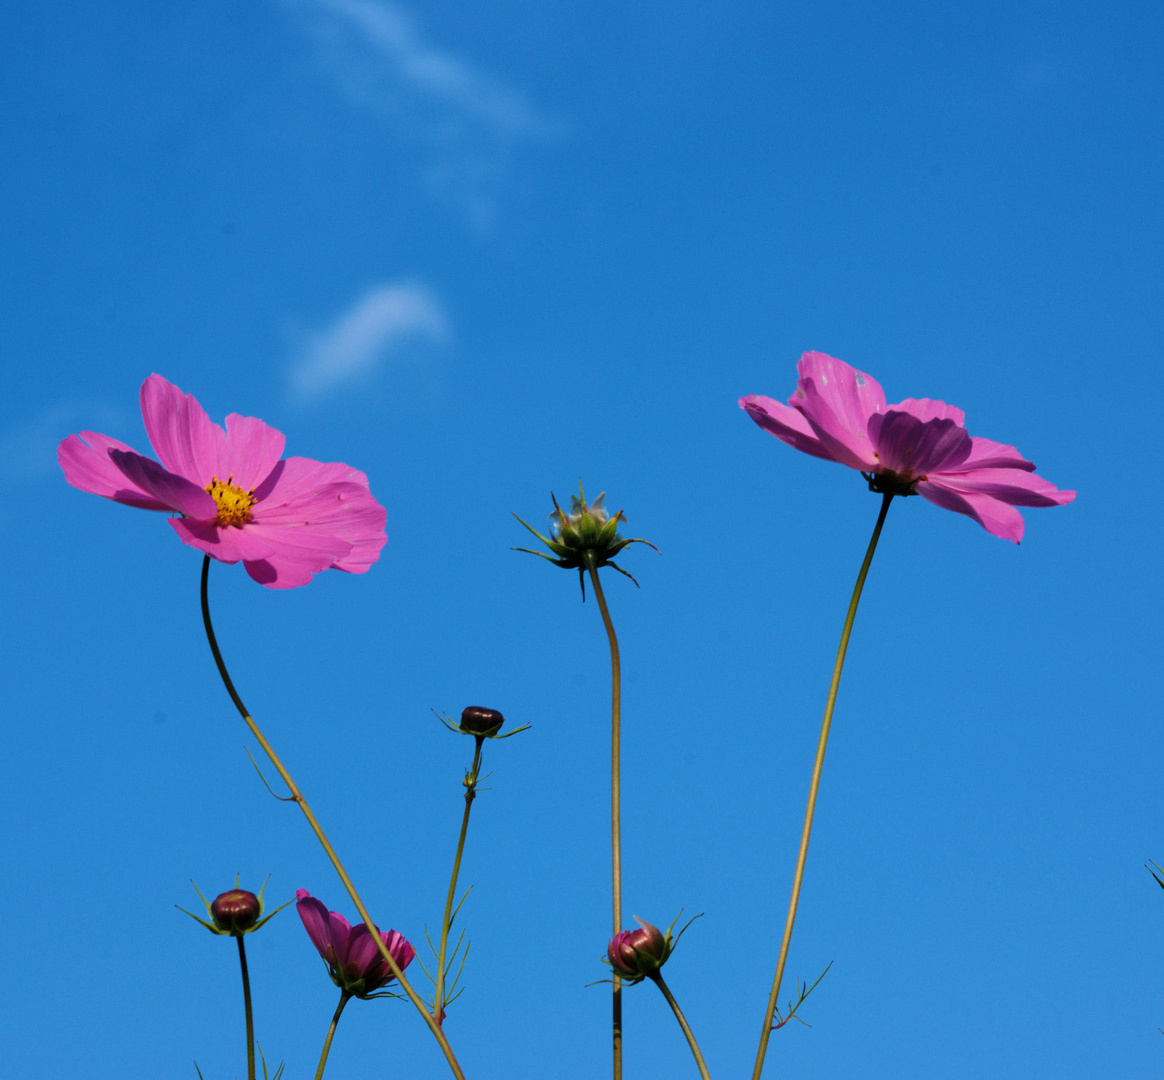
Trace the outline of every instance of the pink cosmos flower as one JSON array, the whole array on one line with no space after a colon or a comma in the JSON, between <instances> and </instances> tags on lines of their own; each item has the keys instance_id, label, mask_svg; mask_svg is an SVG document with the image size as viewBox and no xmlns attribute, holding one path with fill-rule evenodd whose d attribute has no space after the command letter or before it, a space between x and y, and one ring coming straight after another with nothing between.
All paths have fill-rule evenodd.
<instances>
[{"instance_id":1,"label":"pink cosmos flower","mask_svg":"<svg viewBox=\"0 0 1164 1080\"><path fill-rule=\"evenodd\" d=\"M757 424L798 450L861 470L873 490L901 495L920 495L937 505L969 516L994 535L1019 543L1025 527L1018 506L1041 507L1067 504L1075 499L1076 491L1061 491L1033 473L1036 466L1022 457L1015 448L967 434L962 411L943 402L926 399L910 399L888 406L882 388L872 377L820 352L805 352L798 364L799 384L787 406L760 395L746 395L739 402Z\"/></svg>"},{"instance_id":2,"label":"pink cosmos flower","mask_svg":"<svg viewBox=\"0 0 1164 1080\"><path fill-rule=\"evenodd\" d=\"M130 506L178 514L168 522L182 541L227 564L242 561L251 578L274 589L306 585L316 573L331 568L362 574L376 561L385 542L386 510L371 496L366 475L342 463L325 463L298 457L281 459L285 436L256 418L229 414L225 431L212 421L194 398L154 373L143 383L140 396L142 413L149 440L161 464L104 435L85 431L61 441L57 456L68 483L80 489Z\"/></svg>"},{"instance_id":3,"label":"pink cosmos flower","mask_svg":"<svg viewBox=\"0 0 1164 1080\"><path fill-rule=\"evenodd\" d=\"M297 909L312 943L327 964L332 981L346 993L366 999L395 978L365 925L361 923L353 928L341 914L330 911L303 888L297 891ZM402 972L415 956L414 949L404 937L394 930L378 932Z\"/></svg>"}]
</instances>

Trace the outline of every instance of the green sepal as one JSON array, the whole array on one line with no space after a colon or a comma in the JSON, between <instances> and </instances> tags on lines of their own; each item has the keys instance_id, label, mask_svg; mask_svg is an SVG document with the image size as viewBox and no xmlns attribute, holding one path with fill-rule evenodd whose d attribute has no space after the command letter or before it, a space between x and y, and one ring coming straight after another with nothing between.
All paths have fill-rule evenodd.
<instances>
[{"instance_id":1,"label":"green sepal","mask_svg":"<svg viewBox=\"0 0 1164 1080\"><path fill-rule=\"evenodd\" d=\"M554 535L547 538L514 513L515 518L544 544L553 555L520 547L513 550L537 555L564 569L578 569L582 594L585 600L585 573L606 566L612 567L638 585L634 576L614 563L613 559L631 543L644 543L658 551L654 544L640 538L623 538L618 533L619 524L627 520L622 510L610 516L603 505L605 491L588 506L580 483L578 496L572 496L569 512L564 511L551 492L554 511L549 515Z\"/></svg>"}]
</instances>

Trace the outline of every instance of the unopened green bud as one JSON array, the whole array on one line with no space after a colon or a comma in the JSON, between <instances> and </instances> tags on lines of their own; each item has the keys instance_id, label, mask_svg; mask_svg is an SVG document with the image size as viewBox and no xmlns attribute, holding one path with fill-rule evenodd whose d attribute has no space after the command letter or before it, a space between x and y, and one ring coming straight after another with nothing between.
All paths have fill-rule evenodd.
<instances>
[{"instance_id":1,"label":"unopened green bud","mask_svg":"<svg viewBox=\"0 0 1164 1080\"><path fill-rule=\"evenodd\" d=\"M572 496L569 512L564 511L551 493L554 510L549 516L551 537L545 537L519 518L520 522L550 549L554 556L528 549L515 549L538 555L564 569L577 569L585 595L584 576L587 570L595 572L603 566L609 566L636 582L633 576L614 563L613 559L630 543L644 543L655 548L648 540L623 538L617 531L619 523L627 519L622 511L610 516L604 505L605 492L588 505L579 485L579 496Z\"/></svg>"}]
</instances>

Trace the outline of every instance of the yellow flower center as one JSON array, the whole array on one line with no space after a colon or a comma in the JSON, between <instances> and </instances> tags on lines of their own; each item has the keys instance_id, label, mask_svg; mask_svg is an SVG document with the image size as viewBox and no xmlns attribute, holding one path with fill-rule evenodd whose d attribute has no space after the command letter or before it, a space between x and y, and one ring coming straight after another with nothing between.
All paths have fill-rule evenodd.
<instances>
[{"instance_id":1,"label":"yellow flower center","mask_svg":"<svg viewBox=\"0 0 1164 1080\"><path fill-rule=\"evenodd\" d=\"M229 476L225 483L220 481L215 475L205 489L215 501L218 509L216 524L220 526L232 526L241 527L251 520L252 514L251 509L255 503L253 491L245 491L240 487L232 484L233 476Z\"/></svg>"}]
</instances>

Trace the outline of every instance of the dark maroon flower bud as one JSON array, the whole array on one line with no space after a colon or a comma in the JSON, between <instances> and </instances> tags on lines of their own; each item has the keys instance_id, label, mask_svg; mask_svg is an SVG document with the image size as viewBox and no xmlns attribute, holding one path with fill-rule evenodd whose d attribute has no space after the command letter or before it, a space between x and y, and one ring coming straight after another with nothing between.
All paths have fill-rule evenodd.
<instances>
[{"instance_id":1,"label":"dark maroon flower bud","mask_svg":"<svg viewBox=\"0 0 1164 1080\"><path fill-rule=\"evenodd\" d=\"M208 930L217 935L241 936L259 929L283 908L286 903L263 917L265 881L257 896L252 892L238 888L238 880L236 876L236 887L217 896L213 902L208 902L195 885L195 890L206 909L210 921L205 920L179 906L179 910L189 915Z\"/></svg>"},{"instance_id":2,"label":"dark maroon flower bud","mask_svg":"<svg viewBox=\"0 0 1164 1080\"><path fill-rule=\"evenodd\" d=\"M211 914L216 925L224 932L234 935L245 932L253 927L260 917L262 906L258 897L252 892L237 888L220 894L210 905Z\"/></svg>"},{"instance_id":3,"label":"dark maroon flower bud","mask_svg":"<svg viewBox=\"0 0 1164 1080\"><path fill-rule=\"evenodd\" d=\"M434 712L437 717L447 728L457 733L473 736L479 741L486 738L495 739L505 739L529 728L530 724L524 724L503 734L498 734L506 720L500 711L479 706L470 706L463 709L459 722L455 722L446 714Z\"/></svg>"},{"instance_id":4,"label":"dark maroon flower bud","mask_svg":"<svg viewBox=\"0 0 1164 1080\"><path fill-rule=\"evenodd\" d=\"M607 955L611 966L616 973L632 982L637 982L659 970L667 960L674 946L669 930L666 935L656 927L635 917L641 928L633 931L620 931L609 943Z\"/></svg>"},{"instance_id":5,"label":"dark maroon flower bud","mask_svg":"<svg viewBox=\"0 0 1164 1080\"><path fill-rule=\"evenodd\" d=\"M504 722L504 717L499 711L477 706L470 706L463 710L460 724L461 730L468 734L484 737L492 737L499 731Z\"/></svg>"}]
</instances>

